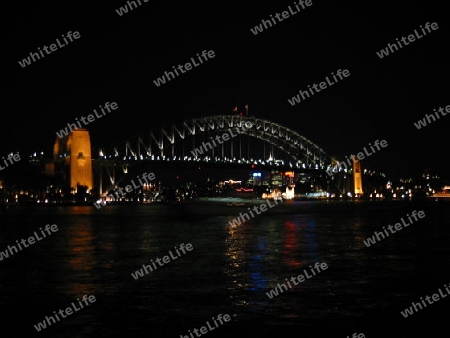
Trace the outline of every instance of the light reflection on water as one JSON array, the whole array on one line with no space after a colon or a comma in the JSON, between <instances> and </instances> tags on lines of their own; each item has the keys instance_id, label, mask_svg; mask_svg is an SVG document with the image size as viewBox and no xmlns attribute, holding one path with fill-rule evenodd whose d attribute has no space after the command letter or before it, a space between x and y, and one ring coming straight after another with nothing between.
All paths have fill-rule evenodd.
<instances>
[{"instance_id":1,"label":"light reflection on water","mask_svg":"<svg viewBox=\"0 0 450 338\"><path fill-rule=\"evenodd\" d=\"M242 315L266 315L270 321L275 319L271 313L271 304L280 301L267 297L266 292L289 279L300 274L304 269L316 262L321 260L315 230L316 223L312 215L295 215L271 216L255 218L237 226L228 225L227 252L229 268L228 272L233 279L233 285L229 288L236 311ZM285 309L292 309L292 312L286 311L285 318L298 318L302 316L294 310L299 307L294 302L287 300L280 295L281 302L280 306ZM302 289L302 284L293 288ZM295 292L291 289L284 293ZM242 289L248 291L243 294Z\"/></svg>"},{"instance_id":2,"label":"light reflection on water","mask_svg":"<svg viewBox=\"0 0 450 338\"><path fill-rule=\"evenodd\" d=\"M106 207L100 210L89 207L67 207L3 212L0 233L0 250L47 223L57 223L59 232L1 262L0 297L7 304L12 301L27 305L29 327L44 316L86 294L94 294L98 300L92 308L51 329L61 335L67 326L82 328L88 335L101 327L110 333L119 332L121 319L130 322L136 331L155 334L154 326L163 326L173 334L181 334L219 313L231 313L234 323L286 323L306 326L320 322L358 321L373 316L394 316L410 302L423 294L417 285L426 287L449 277L449 273L442 270L445 257L450 257L450 248L445 244L450 238L448 228L441 225L442 220L448 219L448 211L439 210L440 216L436 216L430 211L420 225L413 226L369 248L361 242L377 230L405 214L405 210L380 210L355 211L351 209L326 211L321 206L315 210L261 214L239 225L228 224L236 215L209 208L207 215L194 215L177 214L177 210L167 206L141 206L137 207ZM183 242L192 242L195 250L136 281L131 278L131 273ZM265 293L293 276L297 276L316 262L327 262L328 269L271 299ZM419 242L430 247L418 254Z\"/></svg>"},{"instance_id":3,"label":"light reflection on water","mask_svg":"<svg viewBox=\"0 0 450 338\"><path fill-rule=\"evenodd\" d=\"M74 277L69 280L66 279L61 281L61 284L66 284L67 291L69 298L75 299L81 295L88 294L92 294L95 289L94 284L80 281L89 281L94 279L92 275L96 265L94 258L93 236L90 223L89 221L78 225L69 237L68 246L69 255L67 263L70 270L68 274Z\"/></svg>"}]
</instances>

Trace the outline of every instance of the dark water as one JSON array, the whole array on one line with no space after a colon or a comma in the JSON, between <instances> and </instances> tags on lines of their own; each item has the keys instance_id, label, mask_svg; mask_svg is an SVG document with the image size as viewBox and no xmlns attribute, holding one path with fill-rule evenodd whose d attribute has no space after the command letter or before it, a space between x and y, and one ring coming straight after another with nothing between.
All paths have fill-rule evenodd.
<instances>
[{"instance_id":1,"label":"dark water","mask_svg":"<svg viewBox=\"0 0 450 338\"><path fill-rule=\"evenodd\" d=\"M244 336L347 337L358 331L368 337L449 337L446 322L449 312L450 298L445 298L405 319L399 312L426 295L431 295L450 281L450 209L448 203L425 203L373 204L318 201L283 203L239 225L231 226L228 222L246 209L206 203L183 208L165 205L109 206L98 210L93 207L25 207L0 210L0 251L48 224L56 224L59 231L0 261L0 297L3 332L51 337L178 337L205 325L220 314L230 314L231 321L199 336L215 337ZM427 217L367 248L362 241L384 226L396 223L413 210L423 210ZM316 262L325 262L329 268L271 299L265 293L292 276L297 276ZM33 326L60 309L64 309L84 295L95 295L95 302L38 332ZM130 274L158 257L162 258L183 243L192 243L193 250L136 280Z\"/></svg>"}]
</instances>

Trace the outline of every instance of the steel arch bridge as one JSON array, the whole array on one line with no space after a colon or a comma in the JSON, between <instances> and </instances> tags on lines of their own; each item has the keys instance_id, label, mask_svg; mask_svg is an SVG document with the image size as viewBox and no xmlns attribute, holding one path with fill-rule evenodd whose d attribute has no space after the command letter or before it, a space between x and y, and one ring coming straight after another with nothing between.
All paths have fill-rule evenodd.
<instances>
[{"instance_id":1,"label":"steel arch bridge","mask_svg":"<svg viewBox=\"0 0 450 338\"><path fill-rule=\"evenodd\" d=\"M120 147L98 148L98 158L94 154L93 158L98 160L113 161L117 163L129 163L135 161L186 161L207 162L211 161L229 163L250 163L272 165L281 163L285 166L287 161L291 167L310 169L327 169L333 162L331 157L319 146L297 132L277 123L252 116L220 115L187 120L178 125L173 125L168 128L161 128L158 133L151 131L146 135L140 135L125 142ZM256 149L260 150L258 155Z\"/></svg>"}]
</instances>

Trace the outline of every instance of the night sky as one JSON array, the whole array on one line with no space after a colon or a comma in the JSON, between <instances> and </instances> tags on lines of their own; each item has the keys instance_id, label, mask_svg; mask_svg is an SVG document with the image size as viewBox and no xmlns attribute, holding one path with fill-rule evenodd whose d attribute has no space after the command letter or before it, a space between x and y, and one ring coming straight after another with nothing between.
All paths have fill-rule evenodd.
<instances>
[{"instance_id":1,"label":"night sky","mask_svg":"<svg viewBox=\"0 0 450 338\"><path fill-rule=\"evenodd\" d=\"M14 150L24 154L41 149L50 152L58 130L108 101L118 103L119 109L87 125L94 147L120 145L137 135L197 117L230 114L233 106L242 108L247 102L250 114L288 126L322 147L328 154L342 158L358 151L377 139L388 141L388 147L366 159L363 166L392 175L409 175L427 170L449 176L444 163L448 156L448 129L450 125L450 114L419 130L412 124L437 108L449 105L448 80L450 73L448 43L448 23L442 19L443 8L423 2L419 5L362 3L316 1L310 6L256 35L249 29L294 5L294 1L260 2L243 5L239 2L210 2L206 5L188 2L145 2L141 0L142 5L120 17L115 11L127 1L114 1L99 5L87 5L79 3L33 3L12 14L16 22L5 49L8 56L5 67L13 73L12 80L4 79L3 119L0 140L0 157ZM376 53L397 39L410 34L427 22L436 22L440 28L380 60ZM184 64L204 50L214 50L215 57L159 87L152 82L178 64ZM292 107L287 100L314 83L319 83L339 69L348 69L351 75ZM82 37L23 68L17 62L46 45L50 45L69 31L78 31Z\"/></svg>"}]
</instances>

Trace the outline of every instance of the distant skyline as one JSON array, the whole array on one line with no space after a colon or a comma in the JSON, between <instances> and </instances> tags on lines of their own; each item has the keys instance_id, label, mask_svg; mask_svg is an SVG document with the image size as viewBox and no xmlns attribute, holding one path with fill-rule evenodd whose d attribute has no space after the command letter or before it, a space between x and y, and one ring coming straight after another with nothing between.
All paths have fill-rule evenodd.
<instances>
[{"instance_id":1,"label":"distant skyline","mask_svg":"<svg viewBox=\"0 0 450 338\"><path fill-rule=\"evenodd\" d=\"M293 1L247 5L236 2L221 4L207 4L147 2L121 16L115 11L127 1L119 1L87 8L58 3L31 4L17 16L18 32L13 42L17 47L8 48L8 69L13 69L13 79L4 82L5 111L0 136L0 157L15 150L25 155L35 149L51 151L58 131L108 102L117 102L118 108L87 125L93 147L119 145L137 135L194 118L232 113L232 107L249 105L249 114L287 126L320 146L330 155L342 159L357 152L377 140L386 140L389 146L364 160L363 166L395 175L405 176L426 170L443 174L449 173L445 165L450 121L449 114L419 129L414 125L437 109L449 105L447 79L450 75L447 26L436 14L444 10L436 5L424 5L416 7L408 3L382 6L358 3L352 4L313 0L311 6L255 35L251 29L293 5ZM348 69L350 75L293 106L287 100L339 70ZM428 23L436 22L439 28L381 59L377 52ZM54 43L59 38L61 45L66 38L67 44L25 67L18 63L28 56ZM200 63L197 55L205 51L214 51L214 57L182 73L177 67L193 61ZM175 68L180 74L157 87L154 81ZM79 32L79 37L69 42L69 32Z\"/></svg>"}]
</instances>

